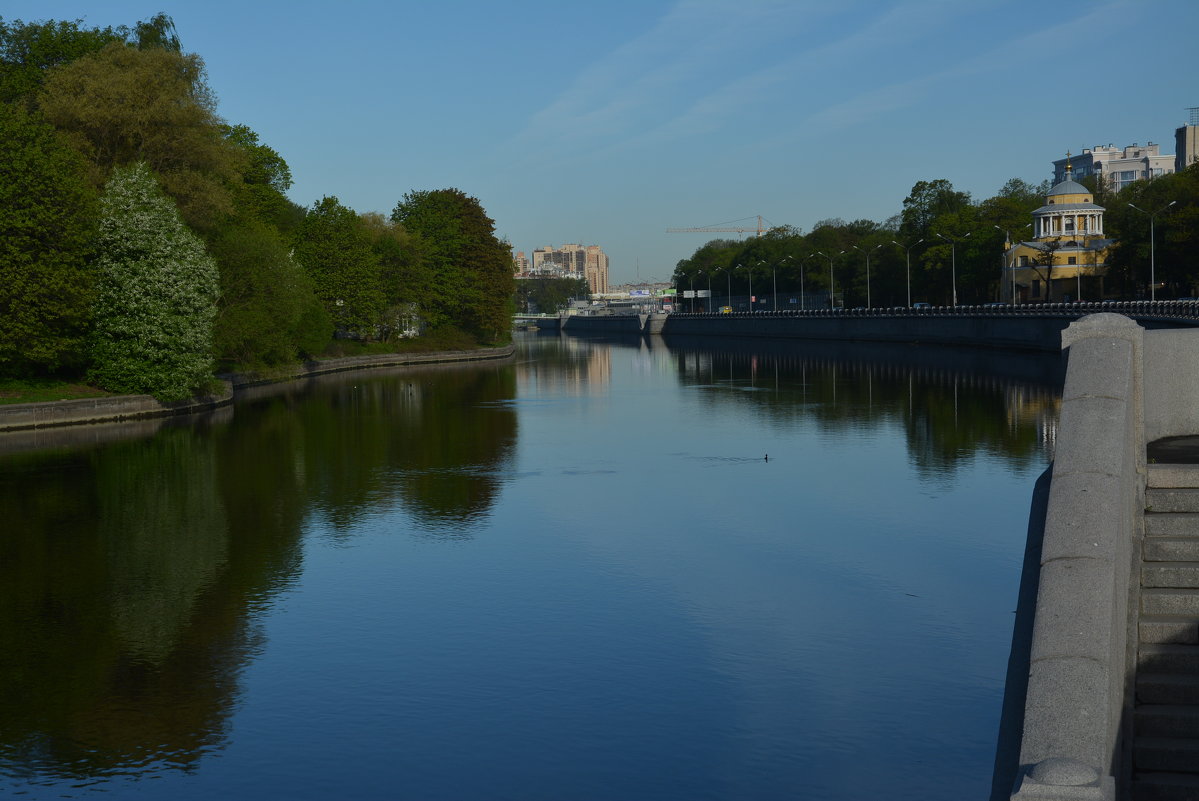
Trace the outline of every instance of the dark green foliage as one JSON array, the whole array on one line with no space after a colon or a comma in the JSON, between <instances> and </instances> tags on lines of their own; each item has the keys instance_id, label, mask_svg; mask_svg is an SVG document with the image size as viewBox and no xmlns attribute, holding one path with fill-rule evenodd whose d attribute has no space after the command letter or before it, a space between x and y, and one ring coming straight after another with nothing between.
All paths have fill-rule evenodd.
<instances>
[{"instance_id":1,"label":"dark green foliage","mask_svg":"<svg viewBox=\"0 0 1199 801\"><path fill-rule=\"evenodd\" d=\"M386 301L381 287L379 256L373 251L370 234L353 210L342 205L336 197L325 197L310 210L297 232L294 256L312 280L316 296L320 299L339 331L358 338L372 338Z\"/></svg>"},{"instance_id":2,"label":"dark green foliage","mask_svg":"<svg viewBox=\"0 0 1199 801\"><path fill-rule=\"evenodd\" d=\"M208 249L220 267L221 301L214 331L214 353L219 361L237 368L294 362L301 352L319 352L332 334L331 326L321 328L324 333L303 332L305 315L311 312L315 297L310 279L289 255L287 247L276 230L261 222L251 220L225 227L211 239ZM322 340L313 347L311 340L314 336ZM308 346L301 348L301 339Z\"/></svg>"},{"instance_id":3,"label":"dark green foliage","mask_svg":"<svg viewBox=\"0 0 1199 801\"><path fill-rule=\"evenodd\" d=\"M88 262L96 228L97 198L86 179L86 164L50 127L31 117L15 103L0 103L0 373L27 374L80 366L83 340L90 315L95 276Z\"/></svg>"},{"instance_id":4,"label":"dark green foliage","mask_svg":"<svg viewBox=\"0 0 1199 801\"><path fill-rule=\"evenodd\" d=\"M587 300L590 296L586 281L582 279L547 277L516 280L516 305L519 310L552 314L565 308L571 299Z\"/></svg>"},{"instance_id":5,"label":"dark green foliage","mask_svg":"<svg viewBox=\"0 0 1199 801\"><path fill-rule=\"evenodd\" d=\"M509 332L514 284L509 247L495 238L493 221L487 216L478 200L456 189L408 192L392 212L392 220L403 224L407 231L420 239L435 294L430 306L421 308L421 314L431 326L456 325L486 343L501 341Z\"/></svg>"},{"instance_id":6,"label":"dark green foliage","mask_svg":"<svg viewBox=\"0 0 1199 801\"><path fill-rule=\"evenodd\" d=\"M82 27L82 20L68 21L49 21L25 23L20 20L5 21L0 17L0 101L31 101L41 85L48 70L71 62L84 55L98 51L110 43L124 41L126 32L121 29L106 28L88 29Z\"/></svg>"}]
</instances>

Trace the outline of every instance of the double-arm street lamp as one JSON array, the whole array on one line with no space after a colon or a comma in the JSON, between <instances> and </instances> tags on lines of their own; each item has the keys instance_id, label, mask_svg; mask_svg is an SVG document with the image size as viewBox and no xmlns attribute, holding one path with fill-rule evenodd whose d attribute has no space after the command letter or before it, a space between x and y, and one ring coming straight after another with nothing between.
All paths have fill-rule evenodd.
<instances>
[{"instance_id":1,"label":"double-arm street lamp","mask_svg":"<svg viewBox=\"0 0 1199 801\"><path fill-rule=\"evenodd\" d=\"M924 242L923 237L910 245L905 246L895 240L891 240L893 244L905 250L906 257L905 268L907 291L907 305L910 309L912 305L911 294L910 267L910 252L913 247Z\"/></svg>"},{"instance_id":2,"label":"double-arm street lamp","mask_svg":"<svg viewBox=\"0 0 1199 801\"><path fill-rule=\"evenodd\" d=\"M830 312L834 307L834 284L833 259L831 255L818 251L814 255L822 256L828 260L829 268L829 306Z\"/></svg>"},{"instance_id":3,"label":"double-arm street lamp","mask_svg":"<svg viewBox=\"0 0 1199 801\"><path fill-rule=\"evenodd\" d=\"M850 246L854 249L865 254L866 262L867 294L867 308L872 308L871 291L870 256L872 252L877 250L883 246L881 243L873 248L864 249L856 245Z\"/></svg>"},{"instance_id":4,"label":"double-arm street lamp","mask_svg":"<svg viewBox=\"0 0 1199 801\"><path fill-rule=\"evenodd\" d=\"M804 265L808 259L815 257L817 253L811 253L804 257L800 262L801 296L800 307L801 311L806 309L805 280L805 269Z\"/></svg>"},{"instance_id":5,"label":"double-arm street lamp","mask_svg":"<svg viewBox=\"0 0 1199 801\"><path fill-rule=\"evenodd\" d=\"M746 268L748 279L748 309L751 313L753 310L752 275L753 265L738 265L738 269Z\"/></svg>"},{"instance_id":6,"label":"double-arm street lamp","mask_svg":"<svg viewBox=\"0 0 1199 801\"><path fill-rule=\"evenodd\" d=\"M778 311L777 296L777 265L772 265L772 274L774 301L773 305L776 312ZM781 259L778 264L782 264L792 259L792 256L788 255Z\"/></svg>"},{"instance_id":7,"label":"double-arm street lamp","mask_svg":"<svg viewBox=\"0 0 1199 801\"><path fill-rule=\"evenodd\" d=\"M1149 216L1151 228L1151 264L1150 287L1151 301L1155 299L1155 234L1154 225L1156 216L1175 205L1176 201L1171 201L1157 210L1151 213L1131 203L1127 204L1132 208Z\"/></svg>"},{"instance_id":8,"label":"double-arm street lamp","mask_svg":"<svg viewBox=\"0 0 1199 801\"><path fill-rule=\"evenodd\" d=\"M939 233L935 234L939 237L951 243L951 251L952 303L953 307L957 307L956 278L956 244L970 237L973 232L969 232L963 236L956 238L951 238Z\"/></svg>"}]
</instances>

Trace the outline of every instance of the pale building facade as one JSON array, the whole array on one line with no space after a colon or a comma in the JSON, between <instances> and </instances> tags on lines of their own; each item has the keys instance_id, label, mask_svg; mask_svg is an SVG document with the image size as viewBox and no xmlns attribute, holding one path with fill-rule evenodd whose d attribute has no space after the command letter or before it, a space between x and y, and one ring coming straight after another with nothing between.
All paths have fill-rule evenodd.
<instances>
[{"instance_id":1,"label":"pale building facade","mask_svg":"<svg viewBox=\"0 0 1199 801\"><path fill-rule=\"evenodd\" d=\"M524 270L517 269L518 277L532 277L547 276L575 278L585 280L591 293L596 294L607 292L609 284L609 259L600 246L569 243L557 248L550 246L533 249L531 263L526 261Z\"/></svg>"},{"instance_id":2,"label":"pale building facade","mask_svg":"<svg viewBox=\"0 0 1199 801\"><path fill-rule=\"evenodd\" d=\"M1112 145L1084 148L1082 154L1054 161L1054 183L1060 183L1066 179L1066 171L1068 166L1072 169L1073 177L1099 176L1109 190L1116 191L1135 181L1149 179L1174 172L1176 159L1174 155L1160 153L1160 145L1151 142L1143 146L1136 144L1121 148Z\"/></svg>"},{"instance_id":3,"label":"pale building facade","mask_svg":"<svg viewBox=\"0 0 1199 801\"><path fill-rule=\"evenodd\" d=\"M1096 299L1102 295L1102 278L1107 273L1108 255L1115 242L1105 236L1103 226L1104 208L1095 204L1091 192L1073 179L1071 165L1067 159L1063 180L1054 185L1047 196L1045 204L1033 212L1034 240L1007 244L1005 255L1009 279L1004 295L1018 302L1038 302L1085 299Z\"/></svg>"}]
</instances>

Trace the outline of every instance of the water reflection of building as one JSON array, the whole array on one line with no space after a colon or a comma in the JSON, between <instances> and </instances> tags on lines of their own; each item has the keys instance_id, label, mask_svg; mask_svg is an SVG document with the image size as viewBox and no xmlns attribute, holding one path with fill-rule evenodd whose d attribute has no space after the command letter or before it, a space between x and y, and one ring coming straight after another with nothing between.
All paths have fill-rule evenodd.
<instances>
[{"instance_id":1,"label":"water reflection of building","mask_svg":"<svg viewBox=\"0 0 1199 801\"><path fill-rule=\"evenodd\" d=\"M522 395L528 391L539 389L577 396L591 394L606 390L611 381L611 349L606 343L596 346L586 339L558 335L554 347L539 347L537 360L518 363L516 372Z\"/></svg>"},{"instance_id":2,"label":"water reflection of building","mask_svg":"<svg viewBox=\"0 0 1199 801\"><path fill-rule=\"evenodd\" d=\"M1059 393L1050 393L1043 388L1016 385L1008 387L1006 391L1007 422L1011 429L1033 427L1038 433L1038 438L1052 456L1055 447L1058 422L1060 417L1061 398Z\"/></svg>"}]
</instances>

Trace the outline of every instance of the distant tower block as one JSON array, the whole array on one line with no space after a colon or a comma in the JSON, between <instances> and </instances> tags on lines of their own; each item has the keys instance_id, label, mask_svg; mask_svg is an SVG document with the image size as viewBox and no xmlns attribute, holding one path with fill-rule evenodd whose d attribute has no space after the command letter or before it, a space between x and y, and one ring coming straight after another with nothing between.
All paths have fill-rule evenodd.
<instances>
[{"instance_id":1,"label":"distant tower block","mask_svg":"<svg viewBox=\"0 0 1199 801\"><path fill-rule=\"evenodd\" d=\"M1188 124L1177 129L1175 133L1176 141L1176 158L1175 169L1177 173L1199 161L1199 107L1188 108L1189 118Z\"/></svg>"}]
</instances>

